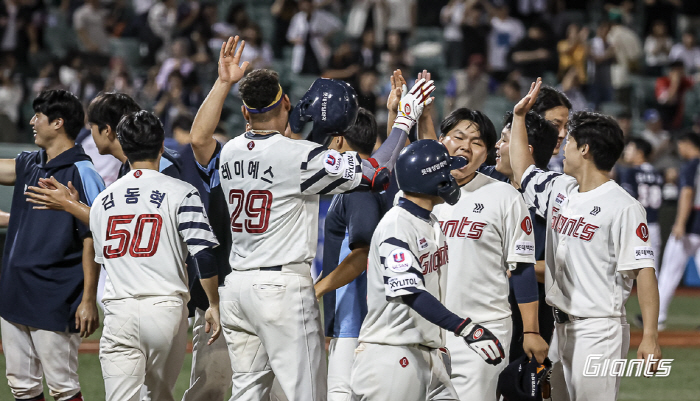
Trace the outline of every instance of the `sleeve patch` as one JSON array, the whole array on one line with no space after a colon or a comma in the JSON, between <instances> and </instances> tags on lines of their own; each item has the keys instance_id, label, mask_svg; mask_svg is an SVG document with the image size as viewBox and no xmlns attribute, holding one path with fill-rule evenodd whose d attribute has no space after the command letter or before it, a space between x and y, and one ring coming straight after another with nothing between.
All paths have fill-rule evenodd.
<instances>
[{"instance_id":1,"label":"sleeve patch","mask_svg":"<svg viewBox=\"0 0 700 401\"><path fill-rule=\"evenodd\" d=\"M324 155L324 167L327 173L332 176L337 176L343 173L343 169L345 164L345 160L342 155L338 152L334 150L327 150Z\"/></svg>"},{"instance_id":2,"label":"sleeve patch","mask_svg":"<svg viewBox=\"0 0 700 401\"><path fill-rule=\"evenodd\" d=\"M391 252L389 256L386 260L386 267L395 272L406 272L412 266L413 258L412 254L410 251L403 248L396 248Z\"/></svg>"},{"instance_id":3,"label":"sleeve patch","mask_svg":"<svg viewBox=\"0 0 700 401\"><path fill-rule=\"evenodd\" d=\"M535 247L534 242L530 241L520 240L515 242L515 253L521 255L534 255L535 249Z\"/></svg>"},{"instance_id":4,"label":"sleeve patch","mask_svg":"<svg viewBox=\"0 0 700 401\"><path fill-rule=\"evenodd\" d=\"M418 287L422 284L421 280L413 274L403 274L398 276L390 278L387 283L388 288L391 292L395 292L402 289L409 288L414 287L412 288Z\"/></svg>"},{"instance_id":5,"label":"sleeve patch","mask_svg":"<svg viewBox=\"0 0 700 401\"><path fill-rule=\"evenodd\" d=\"M649 230L646 224L644 223L640 223L636 231L637 236L644 241L647 242L649 238Z\"/></svg>"},{"instance_id":6,"label":"sleeve patch","mask_svg":"<svg viewBox=\"0 0 700 401\"><path fill-rule=\"evenodd\" d=\"M521 223L521 229L528 235L532 234L533 227L531 219L529 216L526 216Z\"/></svg>"},{"instance_id":7,"label":"sleeve patch","mask_svg":"<svg viewBox=\"0 0 700 401\"><path fill-rule=\"evenodd\" d=\"M645 259L654 259L654 253L652 247L646 246L642 246L640 247L635 247L635 258L636 260Z\"/></svg>"},{"instance_id":8,"label":"sleeve patch","mask_svg":"<svg viewBox=\"0 0 700 401\"><path fill-rule=\"evenodd\" d=\"M344 159L343 179L350 180L354 179L356 172L356 167L357 163L356 161L356 157L354 153L347 153L347 152L342 155Z\"/></svg>"},{"instance_id":9,"label":"sleeve patch","mask_svg":"<svg viewBox=\"0 0 700 401\"><path fill-rule=\"evenodd\" d=\"M428 248L429 246L428 240L424 237L421 237L421 238L417 240L417 243L419 251L422 251Z\"/></svg>"}]
</instances>

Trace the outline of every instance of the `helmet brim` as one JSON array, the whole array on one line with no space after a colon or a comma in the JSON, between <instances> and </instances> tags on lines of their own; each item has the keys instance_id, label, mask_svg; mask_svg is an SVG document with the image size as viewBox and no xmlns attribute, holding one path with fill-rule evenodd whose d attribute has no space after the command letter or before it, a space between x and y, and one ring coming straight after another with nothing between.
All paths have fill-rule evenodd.
<instances>
[{"instance_id":1,"label":"helmet brim","mask_svg":"<svg viewBox=\"0 0 700 401\"><path fill-rule=\"evenodd\" d=\"M462 156L450 156L450 170L454 170L464 168L467 164L467 159Z\"/></svg>"}]
</instances>

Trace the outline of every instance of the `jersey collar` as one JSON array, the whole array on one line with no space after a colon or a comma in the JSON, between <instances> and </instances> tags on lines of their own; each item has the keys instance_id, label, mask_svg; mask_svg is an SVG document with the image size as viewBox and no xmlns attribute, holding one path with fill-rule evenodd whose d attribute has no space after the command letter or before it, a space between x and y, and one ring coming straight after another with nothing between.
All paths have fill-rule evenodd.
<instances>
[{"instance_id":1,"label":"jersey collar","mask_svg":"<svg viewBox=\"0 0 700 401\"><path fill-rule=\"evenodd\" d=\"M428 210L421 207L416 204L405 198L401 197L398 201L398 206L404 209L413 215L419 218L427 221L431 221L431 211Z\"/></svg>"},{"instance_id":2,"label":"jersey collar","mask_svg":"<svg viewBox=\"0 0 700 401\"><path fill-rule=\"evenodd\" d=\"M244 135L246 139L251 139L262 140L267 139L275 135L279 134L279 132L275 132L267 134L257 134L251 131L247 131Z\"/></svg>"}]
</instances>

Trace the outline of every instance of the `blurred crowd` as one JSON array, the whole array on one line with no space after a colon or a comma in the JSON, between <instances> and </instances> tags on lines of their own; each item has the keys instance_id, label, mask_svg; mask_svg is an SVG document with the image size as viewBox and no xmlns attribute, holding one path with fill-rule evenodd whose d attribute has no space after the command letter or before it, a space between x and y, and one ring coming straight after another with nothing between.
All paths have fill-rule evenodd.
<instances>
[{"instance_id":1,"label":"blurred crowd","mask_svg":"<svg viewBox=\"0 0 700 401\"><path fill-rule=\"evenodd\" d=\"M700 129L700 62L700 0L230 0L208 1L178 0L1 0L0 7L0 142L30 142L31 100L43 89L63 87L77 94L86 105L101 91L125 91L161 118L172 146L187 142L192 119L216 76L216 61L222 42L231 35L240 35L247 43L242 59L251 61L249 69L272 68L280 72L282 84L293 103L317 76L346 80L356 88L362 106L376 113L380 124L384 118L389 73L398 67L410 75L428 67L437 83L435 120L459 106L482 110L498 124L505 111L511 109L538 75L568 95L574 110L597 110L616 116L627 136L644 138L653 145L652 161L671 175L678 163L673 139L682 131ZM232 137L244 131L245 124L239 112L241 103L235 87L222 115L222 132Z\"/></svg>"}]
</instances>

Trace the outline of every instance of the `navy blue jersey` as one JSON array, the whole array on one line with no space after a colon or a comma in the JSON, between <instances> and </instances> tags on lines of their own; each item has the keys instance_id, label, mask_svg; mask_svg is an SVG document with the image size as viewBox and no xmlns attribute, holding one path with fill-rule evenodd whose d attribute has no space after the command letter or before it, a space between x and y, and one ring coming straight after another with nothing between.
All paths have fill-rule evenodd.
<instances>
[{"instance_id":1,"label":"navy blue jersey","mask_svg":"<svg viewBox=\"0 0 700 401\"><path fill-rule=\"evenodd\" d=\"M180 154L168 148L165 148L164 152L160 160L159 171L164 174L173 178L181 179L181 168L180 163L178 159ZM127 174L131 169L129 162L123 163L121 169L120 167L118 178L120 178Z\"/></svg>"},{"instance_id":2,"label":"navy blue jersey","mask_svg":"<svg viewBox=\"0 0 700 401\"><path fill-rule=\"evenodd\" d=\"M334 196L325 220L324 233L323 264L323 277L328 276L352 250L361 245L369 246L373 233L383 214L384 198L382 194L366 192L354 192ZM324 320L326 336L331 337L344 337L357 338L363 321L367 313L366 294L366 273L364 272L349 284L327 294L323 296L324 308Z\"/></svg>"},{"instance_id":3,"label":"navy blue jersey","mask_svg":"<svg viewBox=\"0 0 700 401\"><path fill-rule=\"evenodd\" d=\"M35 210L32 203L27 202L24 193L28 186L37 186L39 178L48 178L53 176L66 186L70 180L78 191L81 201L89 205L106 186L81 146L78 145L65 151L49 161L44 150L20 153L15 160L16 179L0 277L0 316L8 321L44 330L63 332L67 331L76 332L74 314L82 298L84 276L82 266L83 240L90 235L90 229L71 215L61 211Z\"/></svg>"},{"instance_id":4,"label":"navy blue jersey","mask_svg":"<svg viewBox=\"0 0 700 401\"><path fill-rule=\"evenodd\" d=\"M661 172L648 163L645 163L639 166L624 168L620 168L618 176L619 184L631 195L639 201L646 210L648 223L654 223L658 222L659 210L663 201L663 192L664 178Z\"/></svg>"},{"instance_id":5,"label":"navy blue jersey","mask_svg":"<svg viewBox=\"0 0 700 401\"><path fill-rule=\"evenodd\" d=\"M693 210L690 216L689 216L686 229L688 233L700 234L700 193L697 189L698 178L700 163L700 158L696 158L685 162L681 167L679 181L679 189L690 188L694 190L693 206Z\"/></svg>"}]
</instances>

